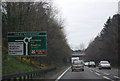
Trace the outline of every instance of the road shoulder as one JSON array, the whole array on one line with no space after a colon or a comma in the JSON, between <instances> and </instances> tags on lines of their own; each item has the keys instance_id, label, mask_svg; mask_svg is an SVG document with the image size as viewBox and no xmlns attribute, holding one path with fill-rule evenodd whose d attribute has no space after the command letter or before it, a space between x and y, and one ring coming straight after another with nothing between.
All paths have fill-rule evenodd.
<instances>
[{"instance_id":1,"label":"road shoulder","mask_svg":"<svg viewBox=\"0 0 120 81\"><path fill-rule=\"evenodd\" d=\"M63 70L58 72L48 79L57 79L62 73L66 71L66 69L67 69L71 66L68 66L63 69Z\"/></svg>"}]
</instances>

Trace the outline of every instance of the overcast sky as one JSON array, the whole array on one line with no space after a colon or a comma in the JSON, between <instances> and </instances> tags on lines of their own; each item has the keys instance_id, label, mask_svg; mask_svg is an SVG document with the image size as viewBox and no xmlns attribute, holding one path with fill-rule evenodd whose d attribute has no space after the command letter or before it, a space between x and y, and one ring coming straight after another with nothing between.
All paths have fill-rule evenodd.
<instances>
[{"instance_id":1,"label":"overcast sky","mask_svg":"<svg viewBox=\"0 0 120 81\"><path fill-rule=\"evenodd\" d=\"M86 45L84 46L87 47L90 41L91 40L95 38L101 30L102 29L104 24L109 17L109 16L111 17L118 12L118 1L120 0L54 0L54 4L58 9L60 13L60 14L65 21L64 23L65 27L65 32L67 36L67 39L68 43L72 49L78 49L82 43Z\"/></svg>"}]
</instances>

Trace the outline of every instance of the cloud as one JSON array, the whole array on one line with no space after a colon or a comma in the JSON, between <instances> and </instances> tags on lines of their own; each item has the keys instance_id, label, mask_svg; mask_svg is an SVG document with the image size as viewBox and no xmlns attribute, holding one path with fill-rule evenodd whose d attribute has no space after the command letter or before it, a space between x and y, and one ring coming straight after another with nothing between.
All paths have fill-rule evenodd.
<instances>
[{"instance_id":1,"label":"cloud","mask_svg":"<svg viewBox=\"0 0 120 81\"><path fill-rule=\"evenodd\" d=\"M65 28L67 36L68 42L72 48L77 47L75 46L82 44L80 43L85 43L86 48L88 44L91 39L95 38L101 30L102 29L104 24L109 17L109 16L113 17L112 16L117 13L118 9L117 7L118 3L116 3L120 0L56 0L56 1L59 5L63 16L65 19L67 23L65 23Z\"/></svg>"}]
</instances>

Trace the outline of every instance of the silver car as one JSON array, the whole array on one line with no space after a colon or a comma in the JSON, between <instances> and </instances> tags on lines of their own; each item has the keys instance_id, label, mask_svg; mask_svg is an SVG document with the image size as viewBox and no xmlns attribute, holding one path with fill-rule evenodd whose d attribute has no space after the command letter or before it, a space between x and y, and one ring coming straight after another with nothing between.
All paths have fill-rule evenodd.
<instances>
[{"instance_id":1,"label":"silver car","mask_svg":"<svg viewBox=\"0 0 120 81\"><path fill-rule=\"evenodd\" d=\"M99 69L111 69L111 63L110 65L109 61L100 61L99 66L98 64Z\"/></svg>"},{"instance_id":2,"label":"silver car","mask_svg":"<svg viewBox=\"0 0 120 81\"><path fill-rule=\"evenodd\" d=\"M90 61L88 64L88 67L96 67L96 65L94 61Z\"/></svg>"},{"instance_id":3,"label":"silver car","mask_svg":"<svg viewBox=\"0 0 120 81\"><path fill-rule=\"evenodd\" d=\"M87 66L88 66L89 62L85 62L84 65Z\"/></svg>"},{"instance_id":4,"label":"silver car","mask_svg":"<svg viewBox=\"0 0 120 81\"><path fill-rule=\"evenodd\" d=\"M73 61L71 69L73 70L71 71L80 70L84 71L84 62L80 60L75 60L77 61Z\"/></svg>"}]
</instances>

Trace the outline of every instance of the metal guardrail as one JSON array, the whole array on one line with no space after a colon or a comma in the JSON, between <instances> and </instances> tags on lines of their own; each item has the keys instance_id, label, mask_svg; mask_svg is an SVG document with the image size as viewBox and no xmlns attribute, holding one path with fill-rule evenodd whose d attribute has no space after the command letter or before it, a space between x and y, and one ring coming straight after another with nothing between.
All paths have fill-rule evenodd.
<instances>
[{"instance_id":1,"label":"metal guardrail","mask_svg":"<svg viewBox=\"0 0 120 81\"><path fill-rule=\"evenodd\" d=\"M43 74L51 71L56 70L56 67L50 67L52 68L38 70L25 72L21 73L7 74L2 76L2 81L15 81L28 80L33 79L35 77Z\"/></svg>"}]
</instances>

